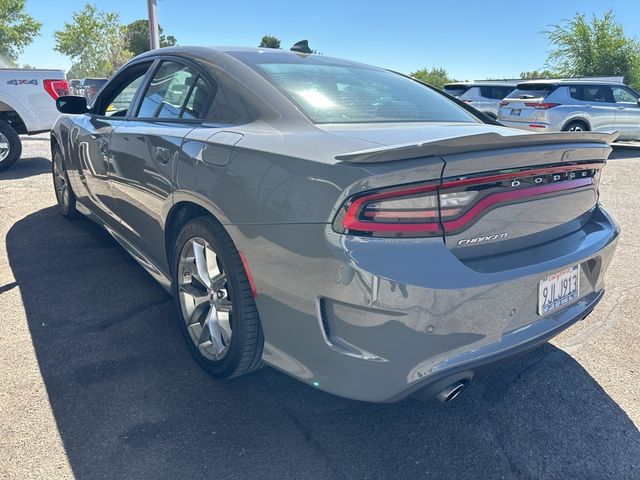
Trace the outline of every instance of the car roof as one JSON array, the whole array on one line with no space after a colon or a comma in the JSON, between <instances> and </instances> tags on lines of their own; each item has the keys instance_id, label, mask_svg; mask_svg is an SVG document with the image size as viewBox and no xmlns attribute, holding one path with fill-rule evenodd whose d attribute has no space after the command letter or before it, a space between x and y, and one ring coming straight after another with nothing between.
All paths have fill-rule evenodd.
<instances>
[{"instance_id":1,"label":"car roof","mask_svg":"<svg viewBox=\"0 0 640 480\"><path fill-rule=\"evenodd\" d=\"M624 83L608 80L583 80L561 79L545 79L543 80L534 80L526 81L518 83L518 89L522 86L531 85L547 84L551 86L564 85L612 85L616 86L625 85Z\"/></svg>"},{"instance_id":2,"label":"car roof","mask_svg":"<svg viewBox=\"0 0 640 480\"><path fill-rule=\"evenodd\" d=\"M484 86L499 86L514 87L518 84L516 82L496 81L474 81L472 82L454 82L445 84L444 87L463 87Z\"/></svg>"}]
</instances>

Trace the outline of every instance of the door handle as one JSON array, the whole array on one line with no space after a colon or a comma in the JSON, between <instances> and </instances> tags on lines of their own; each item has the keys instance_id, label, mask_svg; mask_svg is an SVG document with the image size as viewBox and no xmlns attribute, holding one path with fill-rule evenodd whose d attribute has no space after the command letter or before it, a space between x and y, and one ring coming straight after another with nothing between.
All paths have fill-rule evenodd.
<instances>
[{"instance_id":1,"label":"door handle","mask_svg":"<svg viewBox=\"0 0 640 480\"><path fill-rule=\"evenodd\" d=\"M620 106L616 108L619 110L625 110L625 107L624 106Z\"/></svg>"},{"instance_id":2,"label":"door handle","mask_svg":"<svg viewBox=\"0 0 640 480\"><path fill-rule=\"evenodd\" d=\"M170 161L171 157L171 152L169 148L163 147L155 147L155 156L158 161L164 164L166 164Z\"/></svg>"}]
</instances>

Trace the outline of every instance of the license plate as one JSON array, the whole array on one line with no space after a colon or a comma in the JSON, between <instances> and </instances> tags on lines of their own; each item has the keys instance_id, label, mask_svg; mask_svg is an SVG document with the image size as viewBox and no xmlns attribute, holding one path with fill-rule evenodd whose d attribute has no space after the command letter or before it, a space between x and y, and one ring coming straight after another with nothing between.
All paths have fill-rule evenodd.
<instances>
[{"instance_id":1,"label":"license plate","mask_svg":"<svg viewBox=\"0 0 640 480\"><path fill-rule=\"evenodd\" d=\"M519 116L521 113L521 109L511 109L511 115L514 116Z\"/></svg>"},{"instance_id":2,"label":"license plate","mask_svg":"<svg viewBox=\"0 0 640 480\"><path fill-rule=\"evenodd\" d=\"M579 298L580 284L580 265L574 266L553 274L540 281L538 292L538 315L544 315L556 309L566 305Z\"/></svg>"}]
</instances>

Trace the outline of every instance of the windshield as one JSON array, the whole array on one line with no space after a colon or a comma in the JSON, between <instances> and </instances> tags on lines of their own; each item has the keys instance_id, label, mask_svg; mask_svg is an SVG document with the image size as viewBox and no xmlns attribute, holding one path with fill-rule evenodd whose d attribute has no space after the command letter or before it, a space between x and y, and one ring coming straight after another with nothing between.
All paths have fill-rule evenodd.
<instances>
[{"instance_id":1,"label":"windshield","mask_svg":"<svg viewBox=\"0 0 640 480\"><path fill-rule=\"evenodd\" d=\"M246 63L286 94L293 103L315 123L361 123L384 122L457 122L474 123L478 121L474 116L447 98L428 87L401 75L384 70L315 56L300 56L277 54L263 54L255 52L237 52L233 55Z\"/></svg>"}]
</instances>

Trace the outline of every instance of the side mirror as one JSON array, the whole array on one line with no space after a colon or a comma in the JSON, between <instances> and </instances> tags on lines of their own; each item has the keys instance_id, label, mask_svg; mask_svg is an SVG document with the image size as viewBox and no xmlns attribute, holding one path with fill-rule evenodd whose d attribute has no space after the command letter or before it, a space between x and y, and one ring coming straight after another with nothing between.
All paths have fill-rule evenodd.
<instances>
[{"instance_id":1,"label":"side mirror","mask_svg":"<svg viewBox=\"0 0 640 480\"><path fill-rule=\"evenodd\" d=\"M85 97L67 95L65 96L61 96L56 99L56 107L59 112L67 114L83 114L88 112L87 101Z\"/></svg>"}]
</instances>

